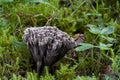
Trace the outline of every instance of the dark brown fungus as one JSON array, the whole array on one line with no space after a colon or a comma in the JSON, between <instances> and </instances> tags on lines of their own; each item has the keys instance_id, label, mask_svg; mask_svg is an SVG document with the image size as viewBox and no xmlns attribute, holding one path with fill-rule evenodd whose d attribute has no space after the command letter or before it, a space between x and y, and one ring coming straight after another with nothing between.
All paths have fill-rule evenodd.
<instances>
[{"instance_id":1,"label":"dark brown fungus","mask_svg":"<svg viewBox=\"0 0 120 80\"><path fill-rule=\"evenodd\" d=\"M23 39L27 45L29 49L34 61L36 65L38 74L40 75L42 73L44 66L46 66L50 67L64 56L69 50L73 49L77 46L73 38L70 37L67 33L62 31L55 27L47 26L43 26L45 27L27 28L24 32Z\"/></svg>"}]
</instances>

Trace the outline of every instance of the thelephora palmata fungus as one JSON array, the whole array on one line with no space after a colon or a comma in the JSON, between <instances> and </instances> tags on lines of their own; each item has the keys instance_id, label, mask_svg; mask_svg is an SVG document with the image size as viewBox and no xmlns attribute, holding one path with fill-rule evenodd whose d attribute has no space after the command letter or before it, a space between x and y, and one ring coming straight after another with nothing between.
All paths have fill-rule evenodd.
<instances>
[{"instance_id":1,"label":"thelephora palmata fungus","mask_svg":"<svg viewBox=\"0 0 120 80\"><path fill-rule=\"evenodd\" d=\"M66 54L68 53L68 51L73 49L77 46L73 38L70 37L67 33L62 31L55 27L49 26L45 26L41 27L35 27L27 28L24 32L23 39L24 41L27 45L29 49L34 61L37 68L37 73L40 75L42 72L44 67L46 66L50 67L59 60Z\"/></svg>"}]
</instances>

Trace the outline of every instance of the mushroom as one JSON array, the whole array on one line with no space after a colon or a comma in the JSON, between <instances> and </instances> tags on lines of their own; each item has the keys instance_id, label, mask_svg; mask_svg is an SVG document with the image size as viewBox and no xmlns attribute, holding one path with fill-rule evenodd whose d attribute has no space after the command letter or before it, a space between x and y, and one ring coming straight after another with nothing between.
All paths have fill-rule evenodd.
<instances>
[{"instance_id":1,"label":"mushroom","mask_svg":"<svg viewBox=\"0 0 120 80\"><path fill-rule=\"evenodd\" d=\"M28 28L24 31L23 39L24 41L27 45L32 56L34 61L37 68L37 73L40 75L42 72L44 67L46 66L50 67L59 60L63 57L64 57L64 55L68 53L69 50L74 49L77 45L74 40L74 39L70 37L67 33L62 31L55 27L49 26L42 26L44 27L40 27L32 28L34 27Z\"/></svg>"}]
</instances>

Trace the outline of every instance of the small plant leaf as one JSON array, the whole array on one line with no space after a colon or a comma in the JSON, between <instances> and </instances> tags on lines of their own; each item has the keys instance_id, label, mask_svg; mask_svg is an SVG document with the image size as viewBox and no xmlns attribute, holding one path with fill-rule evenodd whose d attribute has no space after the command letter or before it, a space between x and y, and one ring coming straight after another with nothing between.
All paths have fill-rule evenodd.
<instances>
[{"instance_id":1,"label":"small plant leaf","mask_svg":"<svg viewBox=\"0 0 120 80\"><path fill-rule=\"evenodd\" d=\"M100 43L100 46L97 46L102 50L109 50L112 45L113 44L108 44Z\"/></svg>"},{"instance_id":2,"label":"small plant leaf","mask_svg":"<svg viewBox=\"0 0 120 80\"><path fill-rule=\"evenodd\" d=\"M114 27L113 26L109 26L107 27L103 29L102 28L101 34L103 34L108 35L113 33L114 31Z\"/></svg>"},{"instance_id":3,"label":"small plant leaf","mask_svg":"<svg viewBox=\"0 0 120 80\"><path fill-rule=\"evenodd\" d=\"M116 40L116 39L109 37L101 35L103 36L100 36L104 39L105 39L110 42L112 42Z\"/></svg>"},{"instance_id":4,"label":"small plant leaf","mask_svg":"<svg viewBox=\"0 0 120 80\"><path fill-rule=\"evenodd\" d=\"M80 46L75 49L77 51L83 51L94 47L94 45L86 43L80 43Z\"/></svg>"},{"instance_id":5,"label":"small plant leaf","mask_svg":"<svg viewBox=\"0 0 120 80\"><path fill-rule=\"evenodd\" d=\"M101 29L98 27L97 27L94 25L89 24L89 25L86 26L90 28L89 31L94 34L100 34L101 33Z\"/></svg>"},{"instance_id":6,"label":"small plant leaf","mask_svg":"<svg viewBox=\"0 0 120 80\"><path fill-rule=\"evenodd\" d=\"M12 44L12 45L21 47L25 46L25 43L17 41L14 41L13 39Z\"/></svg>"}]
</instances>

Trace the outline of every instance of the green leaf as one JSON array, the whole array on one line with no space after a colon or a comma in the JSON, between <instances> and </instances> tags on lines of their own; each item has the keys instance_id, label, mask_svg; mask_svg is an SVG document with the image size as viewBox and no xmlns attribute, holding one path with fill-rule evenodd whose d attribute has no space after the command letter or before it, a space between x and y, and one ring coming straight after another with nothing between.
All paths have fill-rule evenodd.
<instances>
[{"instance_id":1,"label":"green leaf","mask_svg":"<svg viewBox=\"0 0 120 80\"><path fill-rule=\"evenodd\" d=\"M12 45L22 47L26 45L22 42L16 41L13 40L12 43Z\"/></svg>"},{"instance_id":2,"label":"green leaf","mask_svg":"<svg viewBox=\"0 0 120 80\"><path fill-rule=\"evenodd\" d=\"M90 28L89 31L94 34L100 34L101 33L101 29L98 27L97 27L94 25L89 24L89 25L86 26Z\"/></svg>"},{"instance_id":3,"label":"green leaf","mask_svg":"<svg viewBox=\"0 0 120 80\"><path fill-rule=\"evenodd\" d=\"M94 45L86 43L81 43L80 46L75 49L77 51L83 51L94 47Z\"/></svg>"},{"instance_id":4,"label":"green leaf","mask_svg":"<svg viewBox=\"0 0 120 80\"><path fill-rule=\"evenodd\" d=\"M105 39L110 42L112 42L116 40L116 39L109 37L101 35L103 36L100 36L104 39Z\"/></svg>"},{"instance_id":5,"label":"green leaf","mask_svg":"<svg viewBox=\"0 0 120 80\"><path fill-rule=\"evenodd\" d=\"M109 44L99 43L101 44L97 47L100 48L102 50L109 50L110 48L113 44Z\"/></svg>"},{"instance_id":6,"label":"green leaf","mask_svg":"<svg viewBox=\"0 0 120 80\"><path fill-rule=\"evenodd\" d=\"M113 26L109 26L107 27L103 29L102 28L101 34L103 34L108 35L113 33L114 31L114 27Z\"/></svg>"}]
</instances>

